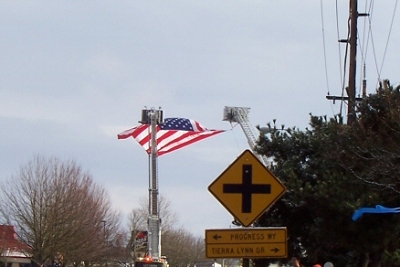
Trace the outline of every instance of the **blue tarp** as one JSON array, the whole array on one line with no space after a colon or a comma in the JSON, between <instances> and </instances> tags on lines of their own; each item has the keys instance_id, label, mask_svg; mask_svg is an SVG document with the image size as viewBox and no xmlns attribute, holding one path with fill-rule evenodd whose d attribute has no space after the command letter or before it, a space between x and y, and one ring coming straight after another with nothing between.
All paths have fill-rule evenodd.
<instances>
[{"instance_id":1,"label":"blue tarp","mask_svg":"<svg viewBox=\"0 0 400 267\"><path fill-rule=\"evenodd\" d=\"M380 205L376 205L375 208L371 207L364 207L360 208L353 213L352 220L354 221L358 220L364 213L400 213L400 207L396 208L390 208L384 207Z\"/></svg>"}]
</instances>

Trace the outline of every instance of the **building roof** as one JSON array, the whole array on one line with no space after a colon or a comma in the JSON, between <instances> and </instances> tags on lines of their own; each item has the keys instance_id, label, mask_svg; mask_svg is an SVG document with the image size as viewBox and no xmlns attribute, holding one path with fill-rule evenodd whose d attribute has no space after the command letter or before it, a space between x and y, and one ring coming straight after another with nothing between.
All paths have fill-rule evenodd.
<instances>
[{"instance_id":1,"label":"building roof","mask_svg":"<svg viewBox=\"0 0 400 267\"><path fill-rule=\"evenodd\" d=\"M30 252L31 248L26 244L18 239L15 229L15 227L11 225L0 225L0 252L3 256L22 257L26 256L26 254Z\"/></svg>"}]
</instances>

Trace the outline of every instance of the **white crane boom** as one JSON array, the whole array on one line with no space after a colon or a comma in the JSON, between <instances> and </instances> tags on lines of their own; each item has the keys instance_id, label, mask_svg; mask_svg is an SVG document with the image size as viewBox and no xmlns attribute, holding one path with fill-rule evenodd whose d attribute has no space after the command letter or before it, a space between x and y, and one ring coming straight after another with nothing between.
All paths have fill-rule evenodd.
<instances>
[{"instance_id":1,"label":"white crane boom","mask_svg":"<svg viewBox=\"0 0 400 267\"><path fill-rule=\"evenodd\" d=\"M249 145L252 151L260 160L266 167L268 162L268 160L266 156L260 155L255 152L255 148L257 144L257 141L256 136L253 131L254 128L252 126L249 120L248 114L250 110L250 108L246 107L229 107L225 106L224 109L223 117L223 121L235 122L239 124L241 127L247 139Z\"/></svg>"},{"instance_id":2,"label":"white crane boom","mask_svg":"<svg viewBox=\"0 0 400 267\"><path fill-rule=\"evenodd\" d=\"M154 260L159 260L161 257L161 235L160 222L158 206L158 166L157 161L158 157L157 148L157 132L156 128L159 121L159 114L161 113L153 110L149 112L151 124L151 185L149 189L149 216L148 220L149 240L148 238L149 246L149 256Z\"/></svg>"},{"instance_id":3,"label":"white crane boom","mask_svg":"<svg viewBox=\"0 0 400 267\"><path fill-rule=\"evenodd\" d=\"M149 201L148 234L147 255L153 262L157 262L161 260L161 221L159 215L159 205L158 174L158 163L157 140L157 125L163 123L163 112L160 108L158 111L153 108L148 110L142 110L142 119L140 122L144 124L148 124L150 129L150 136L151 150L150 157L149 190Z\"/></svg>"}]
</instances>

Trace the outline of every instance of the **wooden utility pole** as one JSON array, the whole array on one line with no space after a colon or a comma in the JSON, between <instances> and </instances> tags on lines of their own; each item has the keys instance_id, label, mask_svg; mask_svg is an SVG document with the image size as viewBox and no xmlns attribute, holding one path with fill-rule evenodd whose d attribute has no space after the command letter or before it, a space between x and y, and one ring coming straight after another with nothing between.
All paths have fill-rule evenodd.
<instances>
[{"instance_id":1,"label":"wooden utility pole","mask_svg":"<svg viewBox=\"0 0 400 267\"><path fill-rule=\"evenodd\" d=\"M356 68L357 46L357 22L358 16L357 5L358 0L350 0L350 37L349 42L350 46L349 69L349 76L347 92L348 96L348 109L347 124L350 125L354 123L356 119L355 112L355 104L356 98L355 100L356 90Z\"/></svg>"},{"instance_id":2,"label":"wooden utility pole","mask_svg":"<svg viewBox=\"0 0 400 267\"><path fill-rule=\"evenodd\" d=\"M350 39L340 40L338 41L341 42L349 43L350 47L349 64L349 71L348 86L346 89L347 93L347 97L329 96L325 97L329 100L348 100L348 107L347 124L349 125L353 124L356 120L356 112L355 114L356 101L362 100L362 98L356 96L356 70L357 48L357 20L359 16L366 16L369 14L362 14L358 13L358 0L349 0L350 22Z\"/></svg>"}]
</instances>

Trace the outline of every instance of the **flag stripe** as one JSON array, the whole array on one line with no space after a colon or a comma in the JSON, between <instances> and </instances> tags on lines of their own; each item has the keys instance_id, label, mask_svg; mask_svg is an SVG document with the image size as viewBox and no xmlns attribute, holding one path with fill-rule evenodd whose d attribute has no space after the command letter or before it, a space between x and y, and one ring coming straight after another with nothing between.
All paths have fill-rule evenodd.
<instances>
[{"instance_id":1,"label":"flag stripe","mask_svg":"<svg viewBox=\"0 0 400 267\"><path fill-rule=\"evenodd\" d=\"M225 131L222 130L220 131L216 131L204 133L198 133L198 136L194 135L186 137L186 139L179 142L173 143L158 149L158 155L162 155L176 150L181 148L199 141Z\"/></svg>"},{"instance_id":2,"label":"flag stripe","mask_svg":"<svg viewBox=\"0 0 400 267\"><path fill-rule=\"evenodd\" d=\"M157 132L157 147L161 147L166 145L175 140L182 134L178 132L180 131L170 130L168 131L161 130ZM180 132L184 132L185 131L181 131Z\"/></svg>"}]
</instances>

